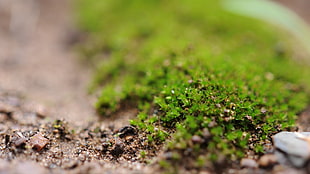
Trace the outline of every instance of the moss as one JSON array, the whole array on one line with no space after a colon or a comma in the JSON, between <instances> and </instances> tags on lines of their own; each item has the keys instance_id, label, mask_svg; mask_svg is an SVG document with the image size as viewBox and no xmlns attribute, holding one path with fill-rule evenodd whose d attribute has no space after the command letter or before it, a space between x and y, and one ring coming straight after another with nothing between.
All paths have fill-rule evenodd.
<instances>
[{"instance_id":1,"label":"moss","mask_svg":"<svg viewBox=\"0 0 310 174\"><path fill-rule=\"evenodd\" d=\"M90 91L102 90L95 107L101 115L108 116L122 108L124 103L128 103L140 109L138 117L130 122L149 134L149 143L165 143L168 151L178 152L181 157L159 162L163 166L168 166L167 161L177 165L184 157L198 159L194 166L203 166L202 159L210 159L216 163L223 155L227 159L236 160L244 155L245 150L250 149L260 153L262 149L261 144L271 135L280 130L288 129L294 125L297 113L304 109L309 102L310 71L308 67L292 60L290 47L278 30L261 22L232 14L223 11L217 1L211 1L199 0L194 3L188 0L176 1L134 0L130 1L112 0L101 1L91 0L85 1L79 0L78 4L79 18L81 26L84 30L90 32L89 40L85 44L84 55L91 59L101 58L102 62L99 66L93 82ZM250 141L256 142L254 147L247 146ZM279 45L281 45L281 54L279 54ZM190 155L185 155L190 149Z\"/></svg>"}]
</instances>

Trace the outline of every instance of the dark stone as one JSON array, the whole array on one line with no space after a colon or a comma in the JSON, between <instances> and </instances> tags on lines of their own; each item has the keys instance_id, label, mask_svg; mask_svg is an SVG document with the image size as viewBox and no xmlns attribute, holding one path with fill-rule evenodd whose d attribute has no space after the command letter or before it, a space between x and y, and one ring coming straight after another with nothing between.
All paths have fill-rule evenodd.
<instances>
[{"instance_id":1,"label":"dark stone","mask_svg":"<svg viewBox=\"0 0 310 174\"><path fill-rule=\"evenodd\" d=\"M135 127L131 126L125 126L123 127L118 130L117 129L117 133L118 133L120 138L125 138L126 136L130 136L138 134L137 133L137 131Z\"/></svg>"}]
</instances>

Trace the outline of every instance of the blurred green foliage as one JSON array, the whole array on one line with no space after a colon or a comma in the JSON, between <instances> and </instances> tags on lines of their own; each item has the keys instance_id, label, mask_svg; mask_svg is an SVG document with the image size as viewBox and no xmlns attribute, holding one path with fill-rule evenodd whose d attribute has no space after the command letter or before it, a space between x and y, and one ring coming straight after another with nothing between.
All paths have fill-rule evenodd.
<instances>
[{"instance_id":1,"label":"blurred green foliage","mask_svg":"<svg viewBox=\"0 0 310 174\"><path fill-rule=\"evenodd\" d=\"M225 156L234 161L243 156L246 149L251 148L259 153L262 149L261 143L275 132L289 128L294 125L297 113L304 109L309 102L310 70L306 65L298 64L291 59L291 50L282 33L262 22L233 14L222 10L219 1L203 0L192 1L188 0L133 0L129 1L119 0L79 0L77 4L78 17L81 28L89 33L89 37L81 49L83 56L97 64L97 71L90 89L91 93L100 89L101 93L96 104L96 108L101 115L108 116L121 109L126 102L139 109L139 115L130 122L149 134L149 143L166 143L166 148L175 153L179 157L170 159L171 164L177 164L185 158L185 153L188 149L192 149L191 154L188 158L197 159L197 166L203 165L203 159L217 161L219 156ZM201 137L201 142L192 141L194 135ZM249 139L256 142L253 148L248 146ZM161 161L162 166L169 166L167 162Z\"/></svg>"},{"instance_id":2,"label":"blurred green foliage","mask_svg":"<svg viewBox=\"0 0 310 174\"><path fill-rule=\"evenodd\" d=\"M256 18L269 22L274 25L280 26L281 28L286 30L300 42L299 45L303 45L303 51L309 54L310 52L310 32L309 27L300 17L290 10L283 6L273 1L269 0L223 0L223 5L226 9L231 11L237 13ZM309 60L308 61L309 64Z\"/></svg>"}]
</instances>

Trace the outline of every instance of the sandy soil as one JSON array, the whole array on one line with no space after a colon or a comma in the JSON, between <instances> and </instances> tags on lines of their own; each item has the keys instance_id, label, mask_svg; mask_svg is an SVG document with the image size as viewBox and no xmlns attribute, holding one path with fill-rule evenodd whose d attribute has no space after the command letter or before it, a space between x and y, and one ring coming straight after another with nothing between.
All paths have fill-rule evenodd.
<instances>
[{"instance_id":1,"label":"sandy soil","mask_svg":"<svg viewBox=\"0 0 310 174\"><path fill-rule=\"evenodd\" d=\"M134 110L120 112L113 118L99 121L92 105L94 99L87 95L87 87L91 78L91 70L80 61L71 46L72 42L76 39L76 32L74 27L70 1L66 0L61 1L47 0L0 0L0 140L0 172L11 173L60 173L103 173L150 173L145 164L146 160L158 153L158 149L155 145L150 146L145 143L146 138L143 133L133 132L127 127L129 118L134 114ZM39 131L43 140L48 142L39 152L32 142ZM148 152L148 157L142 160L139 156L141 150Z\"/></svg>"},{"instance_id":2,"label":"sandy soil","mask_svg":"<svg viewBox=\"0 0 310 174\"><path fill-rule=\"evenodd\" d=\"M14 1L8 0L0 0L0 89L6 91L17 91L30 101L34 102L35 107L43 107L48 108L51 116L58 118L65 118L69 121L73 121L79 124L88 121L96 119L90 100L86 93L86 89L90 79L90 72L86 67L81 65L73 51L66 44L71 39L73 30L70 4L67 0L62 1L44 0L18 0Z\"/></svg>"}]
</instances>

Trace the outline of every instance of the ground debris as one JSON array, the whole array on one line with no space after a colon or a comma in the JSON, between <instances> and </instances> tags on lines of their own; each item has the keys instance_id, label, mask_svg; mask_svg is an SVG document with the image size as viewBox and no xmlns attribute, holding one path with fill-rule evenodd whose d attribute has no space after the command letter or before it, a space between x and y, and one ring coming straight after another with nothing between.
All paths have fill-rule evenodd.
<instances>
[{"instance_id":1,"label":"ground debris","mask_svg":"<svg viewBox=\"0 0 310 174\"><path fill-rule=\"evenodd\" d=\"M135 127L128 125L129 126L125 126L117 130L116 132L119 136L120 138L124 138L128 136L132 136L137 134L137 129Z\"/></svg>"},{"instance_id":2,"label":"ground debris","mask_svg":"<svg viewBox=\"0 0 310 174\"><path fill-rule=\"evenodd\" d=\"M17 134L13 135L11 142L17 147L21 147L25 145L27 140L28 139L23 136L20 136L23 134L19 133L21 134Z\"/></svg>"},{"instance_id":3,"label":"ground debris","mask_svg":"<svg viewBox=\"0 0 310 174\"><path fill-rule=\"evenodd\" d=\"M30 142L29 142L33 149L39 152L40 151L46 146L49 141L49 140L44 137L43 137L41 133L37 133L37 134L30 138Z\"/></svg>"},{"instance_id":4,"label":"ground debris","mask_svg":"<svg viewBox=\"0 0 310 174\"><path fill-rule=\"evenodd\" d=\"M13 173L17 170L12 166L23 161L29 162L25 165L20 165L19 169L31 166L37 166L38 170L42 171L46 169L52 170L56 173L62 173L65 171L71 171L68 173L78 173L82 170L88 171L94 171L93 169L89 169L84 165L90 163L96 165L88 165L92 167L96 166L96 171L100 171L99 168L107 168L108 164L117 163L121 164L131 170L138 166L144 165L146 161L155 156L161 146L152 146L147 143L147 136L144 132L140 132L134 127L129 125L119 128L114 131L105 127L100 123L91 123L84 126L86 127L78 127L69 123L63 119L53 121L37 114L35 110L31 110L31 107L20 106L12 108L11 112L14 119L8 119L5 112L2 118L4 121L0 123L1 134L0 139L0 158L2 165L0 165L0 171L10 171L6 173ZM147 156L140 158L140 151L146 152Z\"/></svg>"}]
</instances>

